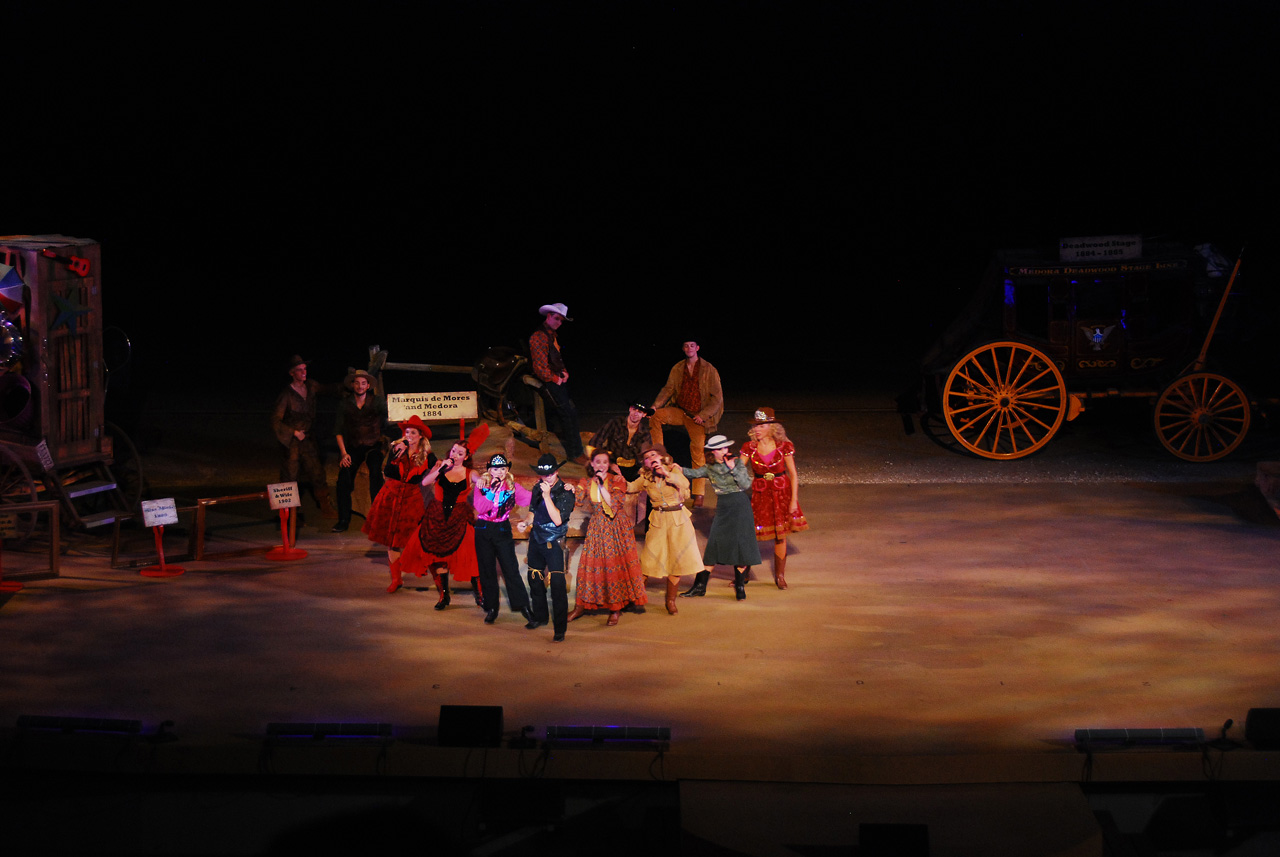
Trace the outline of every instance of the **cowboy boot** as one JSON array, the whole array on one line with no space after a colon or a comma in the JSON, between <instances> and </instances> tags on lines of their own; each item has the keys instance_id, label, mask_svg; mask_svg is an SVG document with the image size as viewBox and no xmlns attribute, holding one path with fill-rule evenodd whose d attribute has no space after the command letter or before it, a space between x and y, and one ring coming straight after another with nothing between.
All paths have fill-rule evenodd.
<instances>
[{"instance_id":1,"label":"cowboy boot","mask_svg":"<svg viewBox=\"0 0 1280 857\"><path fill-rule=\"evenodd\" d=\"M774 559L774 570L773 574L775 582L778 588L785 591L788 587L785 577L786 553L782 554L775 554Z\"/></svg>"},{"instance_id":2,"label":"cowboy boot","mask_svg":"<svg viewBox=\"0 0 1280 857\"><path fill-rule=\"evenodd\" d=\"M674 578L668 577L666 589L666 608L669 614L674 615L678 613L676 602L678 591L678 578Z\"/></svg>"},{"instance_id":3,"label":"cowboy boot","mask_svg":"<svg viewBox=\"0 0 1280 857\"><path fill-rule=\"evenodd\" d=\"M706 590L710 575L710 571L704 570L697 573L694 582L689 589L679 595L681 597L700 597L705 596Z\"/></svg>"},{"instance_id":4,"label":"cowboy boot","mask_svg":"<svg viewBox=\"0 0 1280 857\"><path fill-rule=\"evenodd\" d=\"M477 607L483 608L484 606L482 589L478 575L472 578L473 595Z\"/></svg>"},{"instance_id":5,"label":"cowboy boot","mask_svg":"<svg viewBox=\"0 0 1280 857\"><path fill-rule=\"evenodd\" d=\"M567 622L571 622L585 615L585 610L579 605L575 604L574 609L567 615Z\"/></svg>"},{"instance_id":6,"label":"cowboy boot","mask_svg":"<svg viewBox=\"0 0 1280 857\"><path fill-rule=\"evenodd\" d=\"M314 489L315 498L321 512L322 518L334 520L338 520L340 517L338 510L332 504L327 486L319 486Z\"/></svg>"},{"instance_id":7,"label":"cowboy boot","mask_svg":"<svg viewBox=\"0 0 1280 857\"><path fill-rule=\"evenodd\" d=\"M449 606L450 602L449 581L449 577L447 572L443 572L439 573L433 572L433 576L436 587L440 594L438 601L434 606L434 610L443 610Z\"/></svg>"},{"instance_id":8,"label":"cowboy boot","mask_svg":"<svg viewBox=\"0 0 1280 857\"><path fill-rule=\"evenodd\" d=\"M745 570L740 567L735 567L734 572L734 587L736 600L745 600L746 596L745 589Z\"/></svg>"},{"instance_id":9,"label":"cowboy boot","mask_svg":"<svg viewBox=\"0 0 1280 857\"><path fill-rule=\"evenodd\" d=\"M390 571L391 582L386 591L389 594L394 593L401 588L403 584L402 579L402 572L397 561L391 564Z\"/></svg>"}]
</instances>

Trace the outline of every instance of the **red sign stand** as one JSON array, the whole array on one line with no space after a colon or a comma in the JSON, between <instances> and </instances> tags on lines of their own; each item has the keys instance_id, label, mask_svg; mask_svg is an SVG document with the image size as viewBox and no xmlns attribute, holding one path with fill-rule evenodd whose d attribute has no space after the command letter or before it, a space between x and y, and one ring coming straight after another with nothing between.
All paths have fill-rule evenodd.
<instances>
[{"instance_id":1,"label":"red sign stand","mask_svg":"<svg viewBox=\"0 0 1280 857\"><path fill-rule=\"evenodd\" d=\"M139 573L143 576L160 578L178 576L184 573L185 569L179 566L166 565L164 555L162 541L163 525L157 525L152 528L154 534L159 564L142 568Z\"/></svg>"},{"instance_id":2,"label":"red sign stand","mask_svg":"<svg viewBox=\"0 0 1280 857\"><path fill-rule=\"evenodd\" d=\"M2 561L3 551L3 543L0 539L0 592L16 592L24 589L23 584L16 581L3 581L3 575Z\"/></svg>"},{"instance_id":3,"label":"red sign stand","mask_svg":"<svg viewBox=\"0 0 1280 857\"><path fill-rule=\"evenodd\" d=\"M282 539L282 545L274 547L267 551L266 556L269 560L282 561L290 561L304 558L308 555L306 551L293 546L289 537L289 525L291 516L293 512L292 508L281 508L279 512L280 516Z\"/></svg>"}]
</instances>

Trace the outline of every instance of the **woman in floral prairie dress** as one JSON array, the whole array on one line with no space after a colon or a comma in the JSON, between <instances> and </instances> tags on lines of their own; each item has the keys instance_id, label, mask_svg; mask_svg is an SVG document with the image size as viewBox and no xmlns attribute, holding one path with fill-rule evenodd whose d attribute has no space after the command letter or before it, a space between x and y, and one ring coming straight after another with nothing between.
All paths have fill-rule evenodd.
<instances>
[{"instance_id":1,"label":"woman in floral prairie dress","mask_svg":"<svg viewBox=\"0 0 1280 857\"><path fill-rule=\"evenodd\" d=\"M742 459L752 468L754 475L751 496L751 504L758 541L774 541L774 580L779 589L788 589L785 573L788 534L808 530L808 525L798 502L799 481L794 462L795 449L771 408L763 407L755 410L750 429L751 440L744 444L741 451Z\"/></svg>"},{"instance_id":2,"label":"woman in floral prairie dress","mask_svg":"<svg viewBox=\"0 0 1280 857\"><path fill-rule=\"evenodd\" d=\"M589 515L586 536L579 557L575 590L575 607L568 617L569 622L579 618L588 610L607 609L610 613L607 625L618 625L621 611L629 605L641 606L647 603L644 580L631 522L623 511L627 488L626 480L620 475L610 472L612 458L607 451L594 452L590 462L591 475L577 485L577 502Z\"/></svg>"}]
</instances>

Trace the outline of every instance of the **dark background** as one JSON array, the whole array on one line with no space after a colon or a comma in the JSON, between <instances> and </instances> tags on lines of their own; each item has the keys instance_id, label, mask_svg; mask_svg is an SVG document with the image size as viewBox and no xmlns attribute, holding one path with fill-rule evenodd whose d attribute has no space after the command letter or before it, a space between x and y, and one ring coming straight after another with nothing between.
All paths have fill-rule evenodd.
<instances>
[{"instance_id":1,"label":"dark background","mask_svg":"<svg viewBox=\"0 0 1280 857\"><path fill-rule=\"evenodd\" d=\"M400 361L472 364L487 346L516 344L537 326L540 303L564 301L574 319L561 336L577 398L653 395L686 338L697 338L730 386L895 384L966 299L994 248L1054 243L1059 236L1134 233L1216 243L1231 257L1248 244L1245 292L1261 302L1250 337L1266 342L1272 324L1276 180L1272 120L1276 99L1270 6L1263 3L1141 3L1104 9L1081 4L528 3L359 4L327 12L230 5L148 13L112 4L7 13L1 233L63 233L101 241L106 322L127 329L135 347L126 398L139 408L175 385L250 408L268 408L292 352L314 359L313 377L336 378L378 342Z\"/></svg>"}]
</instances>

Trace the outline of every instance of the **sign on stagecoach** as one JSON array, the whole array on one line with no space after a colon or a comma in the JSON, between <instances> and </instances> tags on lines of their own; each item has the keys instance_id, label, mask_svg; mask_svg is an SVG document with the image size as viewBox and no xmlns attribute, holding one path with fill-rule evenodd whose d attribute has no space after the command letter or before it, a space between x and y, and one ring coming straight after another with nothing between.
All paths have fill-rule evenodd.
<instances>
[{"instance_id":1,"label":"sign on stagecoach","mask_svg":"<svg viewBox=\"0 0 1280 857\"><path fill-rule=\"evenodd\" d=\"M473 391L461 392L432 392L393 394L387 395L388 415L391 422L399 422L407 419L416 414L424 421L473 420L478 418L477 392Z\"/></svg>"}]
</instances>

